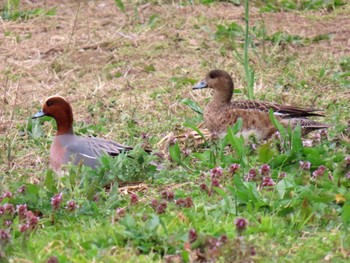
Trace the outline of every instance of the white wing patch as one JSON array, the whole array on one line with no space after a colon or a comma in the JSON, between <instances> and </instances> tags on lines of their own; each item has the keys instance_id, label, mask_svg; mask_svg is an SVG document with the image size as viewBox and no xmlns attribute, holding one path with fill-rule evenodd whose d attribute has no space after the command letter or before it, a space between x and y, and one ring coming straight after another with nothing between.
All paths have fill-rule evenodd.
<instances>
[{"instance_id":1,"label":"white wing patch","mask_svg":"<svg viewBox=\"0 0 350 263\"><path fill-rule=\"evenodd\" d=\"M286 114L278 112L274 112L274 115L281 116L285 116Z\"/></svg>"},{"instance_id":2,"label":"white wing patch","mask_svg":"<svg viewBox=\"0 0 350 263\"><path fill-rule=\"evenodd\" d=\"M97 160L97 158L92 156L87 155L87 154L80 153L78 154L86 158Z\"/></svg>"}]
</instances>

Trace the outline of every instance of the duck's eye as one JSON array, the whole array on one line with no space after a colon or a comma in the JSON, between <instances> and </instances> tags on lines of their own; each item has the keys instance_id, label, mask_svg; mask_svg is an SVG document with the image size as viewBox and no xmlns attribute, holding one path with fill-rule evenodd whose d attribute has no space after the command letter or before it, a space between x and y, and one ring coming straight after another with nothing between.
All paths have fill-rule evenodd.
<instances>
[{"instance_id":1,"label":"duck's eye","mask_svg":"<svg viewBox=\"0 0 350 263\"><path fill-rule=\"evenodd\" d=\"M53 101L47 101L46 105L47 103L47 107L48 105L49 107L53 105Z\"/></svg>"},{"instance_id":2,"label":"duck's eye","mask_svg":"<svg viewBox=\"0 0 350 263\"><path fill-rule=\"evenodd\" d=\"M212 79L217 77L217 73L215 72L211 72L209 75L210 78Z\"/></svg>"}]
</instances>

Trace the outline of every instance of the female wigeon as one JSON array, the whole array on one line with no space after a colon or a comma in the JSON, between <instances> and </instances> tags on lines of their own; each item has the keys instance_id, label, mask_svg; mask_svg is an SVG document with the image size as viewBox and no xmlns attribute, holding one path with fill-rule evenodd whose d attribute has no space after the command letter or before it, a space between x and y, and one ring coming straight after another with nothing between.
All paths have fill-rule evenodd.
<instances>
[{"instance_id":1,"label":"female wigeon","mask_svg":"<svg viewBox=\"0 0 350 263\"><path fill-rule=\"evenodd\" d=\"M33 119L45 116L49 116L55 119L57 124L57 131L50 149L50 163L53 169L57 172L59 172L62 165L70 162L73 164L83 164L95 168L99 163L98 158L104 154L115 156L121 153L133 149L132 147L126 146L115 142L97 138L77 136L73 134L73 114L71 106L63 97L57 96L53 96L48 98L47 98L43 105L41 110L32 117Z\"/></svg>"},{"instance_id":2,"label":"female wigeon","mask_svg":"<svg viewBox=\"0 0 350 263\"><path fill-rule=\"evenodd\" d=\"M280 122L285 126L291 125L294 128L297 124L301 125L303 135L315 130L329 127L329 125L322 124L306 118L312 116L324 116L316 112L320 110L308 108L301 108L276 104L267 102L244 100L231 101L233 95L234 85L231 76L224 70L215 69L210 71L203 80L196 84L192 89L197 89L210 88L214 90L213 98L204 111L204 118L206 127L213 133L221 135L227 131L227 126L231 126L236 122L238 118L242 118L243 121L242 134L246 136L250 134L255 134L258 140L262 140L267 139L273 135L277 130L271 121L269 115L269 110L272 109Z\"/></svg>"}]
</instances>

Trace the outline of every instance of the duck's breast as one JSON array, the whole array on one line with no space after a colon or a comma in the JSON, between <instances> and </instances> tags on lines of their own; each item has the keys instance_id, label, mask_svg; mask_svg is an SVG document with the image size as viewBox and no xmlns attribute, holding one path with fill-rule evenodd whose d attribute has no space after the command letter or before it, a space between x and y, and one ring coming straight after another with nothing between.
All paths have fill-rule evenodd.
<instances>
[{"instance_id":1,"label":"duck's breast","mask_svg":"<svg viewBox=\"0 0 350 263\"><path fill-rule=\"evenodd\" d=\"M51 146L50 153L50 163L52 167L55 171L59 171L61 167L63 164L67 164L69 160L69 155L67 152L67 143L71 140L70 136L74 136L72 135L58 135L57 137L56 135Z\"/></svg>"}]
</instances>

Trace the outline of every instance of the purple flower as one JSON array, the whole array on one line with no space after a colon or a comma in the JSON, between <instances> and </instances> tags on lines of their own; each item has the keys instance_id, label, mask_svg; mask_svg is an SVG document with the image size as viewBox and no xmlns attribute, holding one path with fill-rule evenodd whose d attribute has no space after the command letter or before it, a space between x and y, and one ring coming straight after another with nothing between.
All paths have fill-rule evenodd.
<instances>
[{"instance_id":1,"label":"purple flower","mask_svg":"<svg viewBox=\"0 0 350 263\"><path fill-rule=\"evenodd\" d=\"M188 208L193 206L193 202L191 196L190 198L189 196L185 198L186 206L184 206Z\"/></svg>"},{"instance_id":2,"label":"purple flower","mask_svg":"<svg viewBox=\"0 0 350 263\"><path fill-rule=\"evenodd\" d=\"M190 155L192 151L189 149L184 149L182 152L185 158L186 157Z\"/></svg>"},{"instance_id":3,"label":"purple flower","mask_svg":"<svg viewBox=\"0 0 350 263\"><path fill-rule=\"evenodd\" d=\"M48 258L47 263L59 263L58 259L56 258L58 257L52 256Z\"/></svg>"},{"instance_id":4,"label":"purple flower","mask_svg":"<svg viewBox=\"0 0 350 263\"><path fill-rule=\"evenodd\" d=\"M240 169L240 165L235 163L233 165L232 163L229 169L229 172L233 174L234 174Z\"/></svg>"},{"instance_id":5,"label":"purple flower","mask_svg":"<svg viewBox=\"0 0 350 263\"><path fill-rule=\"evenodd\" d=\"M228 238L225 234L223 235L219 238L219 241L222 243L226 243L228 239Z\"/></svg>"},{"instance_id":6,"label":"purple flower","mask_svg":"<svg viewBox=\"0 0 350 263\"><path fill-rule=\"evenodd\" d=\"M328 175L329 180L333 181L334 179L334 178L331 172L329 172Z\"/></svg>"},{"instance_id":7,"label":"purple flower","mask_svg":"<svg viewBox=\"0 0 350 263\"><path fill-rule=\"evenodd\" d=\"M137 195L133 193L130 195L130 204L136 204L138 201L139 200Z\"/></svg>"},{"instance_id":8,"label":"purple flower","mask_svg":"<svg viewBox=\"0 0 350 263\"><path fill-rule=\"evenodd\" d=\"M27 222L28 228L32 230L33 229L35 228L38 223L39 219L39 217L37 217L32 213L34 212L28 211L27 214Z\"/></svg>"},{"instance_id":9,"label":"purple flower","mask_svg":"<svg viewBox=\"0 0 350 263\"><path fill-rule=\"evenodd\" d=\"M159 203L160 202L156 199L153 199L150 204L153 209L155 210Z\"/></svg>"},{"instance_id":10,"label":"purple flower","mask_svg":"<svg viewBox=\"0 0 350 263\"><path fill-rule=\"evenodd\" d=\"M27 205L25 204L20 204L22 205L17 205L16 208L19 218L20 221L24 220L27 216Z\"/></svg>"},{"instance_id":11,"label":"purple flower","mask_svg":"<svg viewBox=\"0 0 350 263\"><path fill-rule=\"evenodd\" d=\"M21 233L23 233L27 231L29 227L29 225L27 224L23 224L19 226L21 227L19 229Z\"/></svg>"},{"instance_id":12,"label":"purple flower","mask_svg":"<svg viewBox=\"0 0 350 263\"><path fill-rule=\"evenodd\" d=\"M222 244L219 239L212 237L210 237L206 239L206 244L208 248L209 248L211 252L218 252L218 247Z\"/></svg>"},{"instance_id":13,"label":"purple flower","mask_svg":"<svg viewBox=\"0 0 350 263\"><path fill-rule=\"evenodd\" d=\"M12 196L13 196L11 192L7 191L9 192L5 192L3 195L3 198L12 198Z\"/></svg>"},{"instance_id":14,"label":"purple flower","mask_svg":"<svg viewBox=\"0 0 350 263\"><path fill-rule=\"evenodd\" d=\"M255 256L256 255L256 251L254 246L251 246L250 249L250 254L251 256Z\"/></svg>"},{"instance_id":15,"label":"purple flower","mask_svg":"<svg viewBox=\"0 0 350 263\"><path fill-rule=\"evenodd\" d=\"M117 207L116 212L117 217L124 217L126 213L126 210L123 208L118 208Z\"/></svg>"},{"instance_id":16,"label":"purple flower","mask_svg":"<svg viewBox=\"0 0 350 263\"><path fill-rule=\"evenodd\" d=\"M53 209L54 210L55 210L59 209L62 202L62 198L63 194L61 193L54 195L51 199L51 205Z\"/></svg>"},{"instance_id":17,"label":"purple flower","mask_svg":"<svg viewBox=\"0 0 350 263\"><path fill-rule=\"evenodd\" d=\"M77 209L77 206L75 201L73 200L69 201L67 203L66 209L70 212L71 212Z\"/></svg>"},{"instance_id":18,"label":"purple flower","mask_svg":"<svg viewBox=\"0 0 350 263\"><path fill-rule=\"evenodd\" d=\"M175 203L175 204L179 206L184 207L186 206L186 202L185 199L181 198L180 198L176 200Z\"/></svg>"},{"instance_id":19,"label":"purple flower","mask_svg":"<svg viewBox=\"0 0 350 263\"><path fill-rule=\"evenodd\" d=\"M350 156L348 156L344 158L345 161L348 166L350 163Z\"/></svg>"},{"instance_id":20,"label":"purple flower","mask_svg":"<svg viewBox=\"0 0 350 263\"><path fill-rule=\"evenodd\" d=\"M274 186L275 184L274 180L270 177L266 176L268 177L264 177L262 183L262 187L267 187Z\"/></svg>"},{"instance_id":21,"label":"purple flower","mask_svg":"<svg viewBox=\"0 0 350 263\"><path fill-rule=\"evenodd\" d=\"M92 200L95 202L98 202L100 199L100 197L98 193L97 193L93 196Z\"/></svg>"},{"instance_id":22,"label":"purple flower","mask_svg":"<svg viewBox=\"0 0 350 263\"><path fill-rule=\"evenodd\" d=\"M318 177L323 176L325 172L326 168L325 166L321 165L319 168L312 173L312 177L315 179Z\"/></svg>"},{"instance_id":23,"label":"purple flower","mask_svg":"<svg viewBox=\"0 0 350 263\"><path fill-rule=\"evenodd\" d=\"M4 216L5 210L6 209L2 206L0 206L0 218L3 214Z\"/></svg>"},{"instance_id":24,"label":"purple flower","mask_svg":"<svg viewBox=\"0 0 350 263\"><path fill-rule=\"evenodd\" d=\"M259 172L262 176L268 176L270 173L270 166L268 164L264 164L260 167Z\"/></svg>"},{"instance_id":25,"label":"purple flower","mask_svg":"<svg viewBox=\"0 0 350 263\"><path fill-rule=\"evenodd\" d=\"M257 175L257 173L255 169L250 169L247 175L244 176L245 181L251 181L255 179Z\"/></svg>"},{"instance_id":26,"label":"purple flower","mask_svg":"<svg viewBox=\"0 0 350 263\"><path fill-rule=\"evenodd\" d=\"M248 223L248 221L244 218L236 218L235 221L236 231L237 231L239 235L245 230L246 230Z\"/></svg>"},{"instance_id":27,"label":"purple flower","mask_svg":"<svg viewBox=\"0 0 350 263\"><path fill-rule=\"evenodd\" d=\"M200 185L200 189L203 191L208 192L208 190L209 190L207 185L205 183L201 183Z\"/></svg>"},{"instance_id":28,"label":"purple flower","mask_svg":"<svg viewBox=\"0 0 350 263\"><path fill-rule=\"evenodd\" d=\"M173 200L174 198L174 192L170 191L163 191L161 194L163 199L169 200Z\"/></svg>"},{"instance_id":29,"label":"purple flower","mask_svg":"<svg viewBox=\"0 0 350 263\"><path fill-rule=\"evenodd\" d=\"M5 220L4 222L4 226L9 227L11 226L13 222L10 220Z\"/></svg>"},{"instance_id":30,"label":"purple flower","mask_svg":"<svg viewBox=\"0 0 350 263\"><path fill-rule=\"evenodd\" d=\"M188 208L193 206L193 202L191 197L186 197L185 199L181 198L177 199L175 203L177 205L183 207Z\"/></svg>"},{"instance_id":31,"label":"purple flower","mask_svg":"<svg viewBox=\"0 0 350 263\"><path fill-rule=\"evenodd\" d=\"M218 179L217 178L213 178L211 182L212 184L211 183L212 187L220 187L220 183Z\"/></svg>"},{"instance_id":32,"label":"purple flower","mask_svg":"<svg viewBox=\"0 0 350 263\"><path fill-rule=\"evenodd\" d=\"M277 131L273 134L273 138L277 140L280 140L281 138L280 132L278 131Z\"/></svg>"},{"instance_id":33,"label":"purple flower","mask_svg":"<svg viewBox=\"0 0 350 263\"><path fill-rule=\"evenodd\" d=\"M223 169L220 167L217 167L213 168L211 171L210 169L211 178L218 178L222 176L223 174Z\"/></svg>"},{"instance_id":34,"label":"purple flower","mask_svg":"<svg viewBox=\"0 0 350 263\"><path fill-rule=\"evenodd\" d=\"M17 191L19 193L24 193L26 190L26 186L24 185L20 187Z\"/></svg>"},{"instance_id":35,"label":"purple flower","mask_svg":"<svg viewBox=\"0 0 350 263\"><path fill-rule=\"evenodd\" d=\"M305 161L304 163L304 161L300 161L299 163L299 167L303 170L310 170L311 166L311 163L309 161Z\"/></svg>"},{"instance_id":36,"label":"purple flower","mask_svg":"<svg viewBox=\"0 0 350 263\"><path fill-rule=\"evenodd\" d=\"M189 232L189 242L192 243L197 240L198 237L195 229L190 229Z\"/></svg>"},{"instance_id":37,"label":"purple flower","mask_svg":"<svg viewBox=\"0 0 350 263\"><path fill-rule=\"evenodd\" d=\"M278 176L279 179L282 179L286 177L287 176L286 172L281 172Z\"/></svg>"},{"instance_id":38,"label":"purple flower","mask_svg":"<svg viewBox=\"0 0 350 263\"><path fill-rule=\"evenodd\" d=\"M257 174L257 173L256 169L250 169L248 175L249 173L249 177L250 176L253 178L255 178Z\"/></svg>"},{"instance_id":39,"label":"purple flower","mask_svg":"<svg viewBox=\"0 0 350 263\"><path fill-rule=\"evenodd\" d=\"M33 184L38 185L40 182L40 180L36 178L35 178L32 180Z\"/></svg>"},{"instance_id":40,"label":"purple flower","mask_svg":"<svg viewBox=\"0 0 350 263\"><path fill-rule=\"evenodd\" d=\"M11 204L6 204L8 203L4 204L4 207L3 205L5 212L5 214L13 216L15 212L15 209L13 205Z\"/></svg>"},{"instance_id":41,"label":"purple flower","mask_svg":"<svg viewBox=\"0 0 350 263\"><path fill-rule=\"evenodd\" d=\"M350 179L350 172L349 172L344 176L348 179ZM0 215L1 215L1 214L0 213Z\"/></svg>"},{"instance_id":42,"label":"purple flower","mask_svg":"<svg viewBox=\"0 0 350 263\"><path fill-rule=\"evenodd\" d=\"M165 213L167 207L167 203L166 202L162 202L156 207L155 211L157 214L161 214Z\"/></svg>"},{"instance_id":43,"label":"purple flower","mask_svg":"<svg viewBox=\"0 0 350 263\"><path fill-rule=\"evenodd\" d=\"M6 230L0 229L0 244L1 246L7 244L10 240L10 235Z\"/></svg>"},{"instance_id":44,"label":"purple flower","mask_svg":"<svg viewBox=\"0 0 350 263\"><path fill-rule=\"evenodd\" d=\"M313 141L311 140L303 140L302 143L304 147L312 147Z\"/></svg>"}]
</instances>

